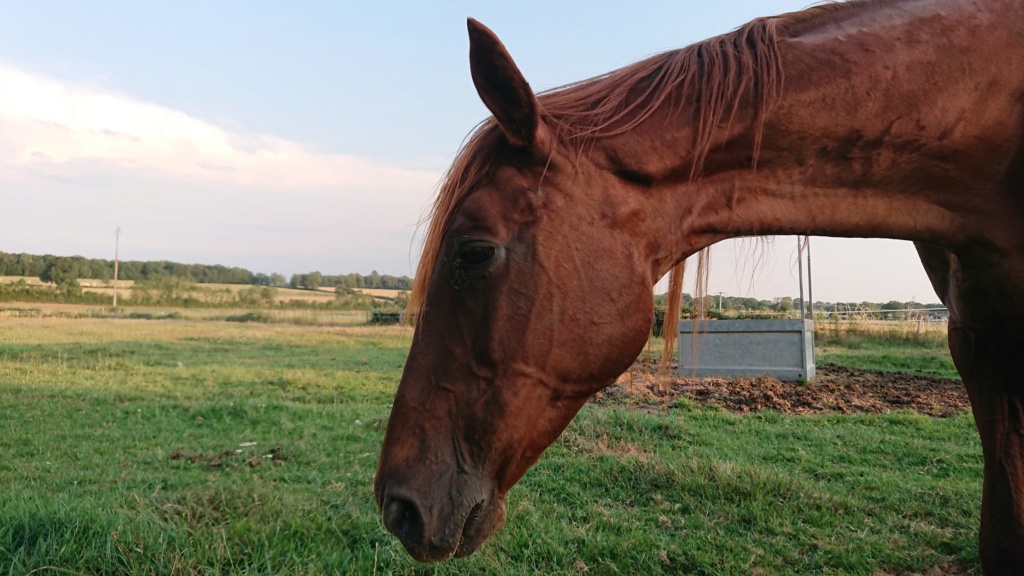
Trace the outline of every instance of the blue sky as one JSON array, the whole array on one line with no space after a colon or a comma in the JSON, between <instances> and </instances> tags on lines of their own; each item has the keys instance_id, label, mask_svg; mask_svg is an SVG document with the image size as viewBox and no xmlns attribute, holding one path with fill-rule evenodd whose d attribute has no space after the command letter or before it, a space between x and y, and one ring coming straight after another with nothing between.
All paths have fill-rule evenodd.
<instances>
[{"instance_id":1,"label":"blue sky","mask_svg":"<svg viewBox=\"0 0 1024 576\"><path fill-rule=\"evenodd\" d=\"M804 8L806 0L687 2L389 2L28 2L0 0L0 250L110 257L114 227L122 226L122 257L240 265L261 272L296 272L412 274L416 261L415 226L439 178L467 132L488 113L477 98L468 73L465 17L474 16L498 32L535 89L549 88L605 72L651 54L730 30L754 17ZM936 300L908 243L814 239L815 298L825 300ZM747 264L750 251L737 244L716 247L711 290L768 298L797 293L792 238L778 238L770 262L752 276Z\"/></svg>"}]
</instances>

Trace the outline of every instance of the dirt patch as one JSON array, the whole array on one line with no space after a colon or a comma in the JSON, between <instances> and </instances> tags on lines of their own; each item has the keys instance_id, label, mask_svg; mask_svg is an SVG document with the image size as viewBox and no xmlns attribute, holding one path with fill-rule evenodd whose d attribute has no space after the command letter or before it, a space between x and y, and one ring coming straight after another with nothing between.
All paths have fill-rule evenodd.
<instances>
[{"instance_id":1,"label":"dirt patch","mask_svg":"<svg viewBox=\"0 0 1024 576\"><path fill-rule=\"evenodd\" d=\"M680 405L689 402L720 407L731 412L742 413L770 410L790 414L853 413L884 413L902 410L910 410L933 417L946 417L968 411L970 406L963 384L959 380L924 375L855 369L832 365L817 366L817 376L809 383L781 382L767 377L732 379L698 379L656 376L656 368L636 367L619 378L616 384L595 395L591 401L600 404L624 402L647 407Z\"/></svg>"}]
</instances>

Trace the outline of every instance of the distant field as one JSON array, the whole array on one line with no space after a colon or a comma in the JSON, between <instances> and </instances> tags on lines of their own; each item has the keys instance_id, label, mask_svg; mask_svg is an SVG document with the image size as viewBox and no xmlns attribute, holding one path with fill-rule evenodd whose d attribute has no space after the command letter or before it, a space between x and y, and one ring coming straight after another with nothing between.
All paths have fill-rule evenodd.
<instances>
[{"instance_id":1,"label":"distant field","mask_svg":"<svg viewBox=\"0 0 1024 576\"><path fill-rule=\"evenodd\" d=\"M472 557L430 567L415 564L382 526L372 497L372 481L385 424L413 331L402 328L336 327L187 320L149 320L0 316L0 573L7 574L551 574L963 574L977 572L976 541L981 492L981 452L970 414L940 420L909 413L796 417L769 412L741 416L693 406L652 410L588 405L510 495L507 527Z\"/></svg>"},{"instance_id":2,"label":"distant field","mask_svg":"<svg viewBox=\"0 0 1024 576\"><path fill-rule=\"evenodd\" d=\"M273 287L277 292L277 298L283 300L298 300L321 301L328 301L334 298L335 292L333 288L315 290L295 289L288 287ZM251 285L229 284L213 283L203 283L195 286L212 290L228 290L236 293L251 289L255 286Z\"/></svg>"},{"instance_id":3,"label":"distant field","mask_svg":"<svg viewBox=\"0 0 1024 576\"><path fill-rule=\"evenodd\" d=\"M959 379L948 348L947 337L948 324L944 322L890 321L845 321L841 322L818 322L815 328L816 362L820 364L830 363L855 368L926 374Z\"/></svg>"},{"instance_id":4,"label":"distant field","mask_svg":"<svg viewBox=\"0 0 1024 576\"><path fill-rule=\"evenodd\" d=\"M71 304L45 303L0 303L0 318L40 318L134 320L184 320L222 322L272 323L301 325L340 326L366 324L372 313L365 311L330 310L276 309L254 310L249 308L193 308L146 306L137 306L115 310L105 306L90 306Z\"/></svg>"},{"instance_id":5,"label":"distant field","mask_svg":"<svg viewBox=\"0 0 1024 576\"><path fill-rule=\"evenodd\" d=\"M376 289L360 288L355 291L381 298L388 298L392 299L396 298L403 293L408 293L408 291L385 289Z\"/></svg>"},{"instance_id":6,"label":"distant field","mask_svg":"<svg viewBox=\"0 0 1024 576\"><path fill-rule=\"evenodd\" d=\"M217 294L226 294L235 295L242 291L253 289L254 285L246 285L214 283L192 284L187 292L198 299L206 301L215 301ZM275 300L287 302L294 300L317 302L327 302L334 299L335 293L333 288L314 291L281 287L276 287ZM94 279L79 279L79 283L85 291L113 296L113 285L111 281L105 281ZM46 284L38 278L34 277L0 276L0 283L12 284L23 278L29 285L41 286ZM119 297L130 298L136 282L128 280L119 280L117 284Z\"/></svg>"},{"instance_id":7,"label":"distant field","mask_svg":"<svg viewBox=\"0 0 1024 576\"><path fill-rule=\"evenodd\" d=\"M408 291L385 289L356 288L352 289L356 292L369 295L377 298L390 299L394 299L404 292L408 294ZM333 287L320 287L318 290L326 293L335 294L336 289Z\"/></svg>"},{"instance_id":8,"label":"distant field","mask_svg":"<svg viewBox=\"0 0 1024 576\"><path fill-rule=\"evenodd\" d=\"M868 335L886 337L890 339L915 339L939 342L945 346L945 339L948 328L948 322L944 321L909 320L872 320L853 318L839 320L816 320L815 325L816 333L825 336Z\"/></svg>"},{"instance_id":9,"label":"distant field","mask_svg":"<svg viewBox=\"0 0 1024 576\"><path fill-rule=\"evenodd\" d=\"M46 284L37 277L23 276L0 276L0 284L12 284L16 283L20 280L24 280L26 284L40 286ZM84 288L112 288L114 282L95 279L79 279L80 285ZM130 288L136 283L132 280L118 280L117 283L118 288Z\"/></svg>"},{"instance_id":10,"label":"distant field","mask_svg":"<svg viewBox=\"0 0 1024 576\"><path fill-rule=\"evenodd\" d=\"M16 283L20 280L24 280L26 284L33 285L42 285L46 284L37 277L9 276L0 276L0 284L12 284Z\"/></svg>"},{"instance_id":11,"label":"distant field","mask_svg":"<svg viewBox=\"0 0 1024 576\"><path fill-rule=\"evenodd\" d=\"M334 287L322 287L316 290L294 289L286 287L276 287L275 301L284 302L296 300L311 302L328 302L334 299L336 292ZM188 292L198 299L206 301L215 301L217 294L237 294L243 291L252 289L253 285L247 285L212 283L194 284L194 288ZM80 279L79 282L84 291L108 295L112 298L114 290L112 282L93 279ZM355 291L381 299L395 299L404 291L398 290L376 289L355 289ZM22 279L29 285L41 286L46 284L36 277L0 276L0 284L13 284ZM117 282L119 296L123 298L131 298L135 281L121 280Z\"/></svg>"}]
</instances>

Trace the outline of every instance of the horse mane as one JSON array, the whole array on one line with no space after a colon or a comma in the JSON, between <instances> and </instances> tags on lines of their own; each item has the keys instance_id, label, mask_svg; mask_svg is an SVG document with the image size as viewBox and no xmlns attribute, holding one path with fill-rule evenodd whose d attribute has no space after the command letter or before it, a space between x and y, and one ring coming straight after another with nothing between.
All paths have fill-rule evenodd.
<instances>
[{"instance_id":1,"label":"horse mane","mask_svg":"<svg viewBox=\"0 0 1024 576\"><path fill-rule=\"evenodd\" d=\"M812 7L800 12L757 19L728 33L685 47L659 54L602 75L537 94L542 121L552 130L560 143L578 154L586 154L595 141L629 132L664 107L671 104L673 113L691 111L694 129L690 179L698 178L715 136L730 126L744 103L754 111L754 165L755 169L766 115L781 95L784 76L776 44L780 38L838 12L873 3L869 0L855 0ZM406 310L406 318L417 324L424 314L428 285L441 254L451 219L464 198L490 175L490 160L506 143L493 117L483 121L473 130L442 180L430 213L421 257ZM670 274L670 286L681 287L683 263L678 263ZM680 295L676 295L674 306L671 291L666 319L678 317ZM701 253L701 275L706 285L707 250Z\"/></svg>"}]
</instances>

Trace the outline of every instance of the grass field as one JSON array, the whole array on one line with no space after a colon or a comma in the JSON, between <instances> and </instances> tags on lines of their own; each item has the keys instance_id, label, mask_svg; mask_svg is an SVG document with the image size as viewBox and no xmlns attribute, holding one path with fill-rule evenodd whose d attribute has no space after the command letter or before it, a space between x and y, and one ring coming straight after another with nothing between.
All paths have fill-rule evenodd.
<instances>
[{"instance_id":1,"label":"grass field","mask_svg":"<svg viewBox=\"0 0 1024 576\"><path fill-rule=\"evenodd\" d=\"M186 285L182 293L204 301L216 301L226 296L235 296L244 291L253 289L253 285L239 284L205 283ZM319 290L312 290L296 289L285 287L276 287L274 299L279 302L287 302L296 300L321 303L333 300L336 294L334 288L326 288ZM114 289L112 281L105 281L94 279L79 279L83 291L107 295L112 298ZM0 284L13 284L21 280L32 286L41 286L48 285L36 277L6 276L0 276ZM134 281L120 279L117 283L119 298L131 298L136 284Z\"/></svg>"},{"instance_id":2,"label":"grass field","mask_svg":"<svg viewBox=\"0 0 1024 576\"><path fill-rule=\"evenodd\" d=\"M152 306L137 306L115 309L105 306L50 303L15 303L0 303L0 318L74 319L149 320L175 320L229 322L278 323L304 325L337 326L364 324L372 317L372 313L362 310L329 310L273 309L254 310L250 308L191 308Z\"/></svg>"},{"instance_id":3,"label":"grass field","mask_svg":"<svg viewBox=\"0 0 1024 576\"><path fill-rule=\"evenodd\" d=\"M946 346L938 347L923 346L913 342L886 342L867 338L849 339L842 344L825 343L816 349L816 360L819 365L828 363L855 368L925 374L958 379L959 377Z\"/></svg>"},{"instance_id":4,"label":"grass field","mask_svg":"<svg viewBox=\"0 0 1024 576\"><path fill-rule=\"evenodd\" d=\"M287 287L276 287L274 299L279 302L289 302L295 300L320 303L334 300L337 290L333 287L322 287L316 290L295 289ZM253 285L237 284L205 283L192 285L191 295L201 300L210 299L211 295L224 294L235 294L252 289ZM112 298L114 290L113 282L94 279L80 279L79 283L84 291L107 295ZM392 300L399 297L404 291L388 289L360 289L354 291L372 296L377 299ZM22 281L31 286L46 286L38 277L16 276L0 276L0 284L13 284ZM117 280L118 294L123 298L130 298L136 282L129 280Z\"/></svg>"},{"instance_id":5,"label":"grass field","mask_svg":"<svg viewBox=\"0 0 1024 576\"><path fill-rule=\"evenodd\" d=\"M841 322L818 322L815 329L816 359L818 364L829 363L856 368L926 374L960 379L949 353L946 336L947 324L942 322L877 322L853 320Z\"/></svg>"},{"instance_id":6,"label":"grass field","mask_svg":"<svg viewBox=\"0 0 1024 576\"><path fill-rule=\"evenodd\" d=\"M977 572L975 547L981 492L981 453L970 415L938 420L915 415L790 417L771 412L739 416L709 409L645 412L623 408L589 406L510 494L507 527L473 556L434 567L415 564L382 528L372 496L372 479L389 407L409 344L410 332L399 328L336 327L187 320L144 320L43 317L0 320L0 574L577 574L888 574Z\"/></svg>"}]
</instances>

